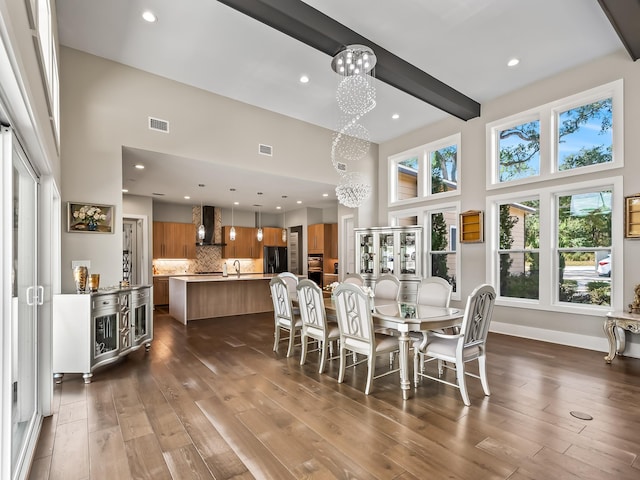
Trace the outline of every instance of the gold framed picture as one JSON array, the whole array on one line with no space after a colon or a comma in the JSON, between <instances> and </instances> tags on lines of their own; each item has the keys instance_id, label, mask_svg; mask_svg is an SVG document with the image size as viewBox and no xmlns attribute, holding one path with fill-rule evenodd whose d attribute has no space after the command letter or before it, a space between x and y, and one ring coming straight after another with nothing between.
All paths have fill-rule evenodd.
<instances>
[{"instance_id":1,"label":"gold framed picture","mask_svg":"<svg viewBox=\"0 0 640 480\"><path fill-rule=\"evenodd\" d=\"M68 202L67 207L67 232L94 233L113 233L114 213L114 206L89 203L73 202Z\"/></svg>"}]
</instances>

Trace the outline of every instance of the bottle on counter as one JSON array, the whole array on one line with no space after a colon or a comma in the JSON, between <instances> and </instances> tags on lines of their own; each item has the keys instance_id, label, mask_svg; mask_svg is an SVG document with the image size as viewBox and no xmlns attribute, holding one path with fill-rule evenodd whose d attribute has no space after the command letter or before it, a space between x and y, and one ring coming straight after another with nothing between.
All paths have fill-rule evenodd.
<instances>
[{"instance_id":1,"label":"bottle on counter","mask_svg":"<svg viewBox=\"0 0 640 480\"><path fill-rule=\"evenodd\" d=\"M228 275L227 265L225 261L223 264L222 276L225 277L229 276Z\"/></svg>"}]
</instances>

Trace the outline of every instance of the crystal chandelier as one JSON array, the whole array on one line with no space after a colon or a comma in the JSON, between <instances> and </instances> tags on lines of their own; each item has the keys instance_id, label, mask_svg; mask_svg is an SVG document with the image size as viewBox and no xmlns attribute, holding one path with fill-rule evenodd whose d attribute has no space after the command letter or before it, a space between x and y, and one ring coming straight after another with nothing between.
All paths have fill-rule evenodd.
<instances>
[{"instance_id":1,"label":"crystal chandelier","mask_svg":"<svg viewBox=\"0 0 640 480\"><path fill-rule=\"evenodd\" d=\"M370 138L368 130L361 123L362 117L376 107L376 92L372 74L377 60L371 48L361 45L350 45L333 57L331 67L341 78L336 95L337 104L342 113L341 125L334 135L331 150L331 158L333 166L341 178L336 190L339 202L350 208L358 208L371 194L372 188L364 175L353 168L353 164L367 155L370 149Z\"/></svg>"}]
</instances>

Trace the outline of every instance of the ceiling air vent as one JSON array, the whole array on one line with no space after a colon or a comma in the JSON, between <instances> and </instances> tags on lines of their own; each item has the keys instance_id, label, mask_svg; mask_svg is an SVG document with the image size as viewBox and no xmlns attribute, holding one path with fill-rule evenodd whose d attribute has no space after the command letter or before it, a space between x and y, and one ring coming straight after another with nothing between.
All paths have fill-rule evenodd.
<instances>
[{"instance_id":1,"label":"ceiling air vent","mask_svg":"<svg viewBox=\"0 0 640 480\"><path fill-rule=\"evenodd\" d=\"M273 147L268 145L260 144L259 145L259 154L263 155L272 156L273 152Z\"/></svg>"},{"instance_id":2,"label":"ceiling air vent","mask_svg":"<svg viewBox=\"0 0 640 480\"><path fill-rule=\"evenodd\" d=\"M338 171L342 172L346 172L347 170L347 166L346 164L341 162L337 162L337 167L336 167Z\"/></svg>"},{"instance_id":3,"label":"ceiling air vent","mask_svg":"<svg viewBox=\"0 0 640 480\"><path fill-rule=\"evenodd\" d=\"M148 117L149 125L149 129L166 133L169 133L169 122L167 121L152 117Z\"/></svg>"}]
</instances>

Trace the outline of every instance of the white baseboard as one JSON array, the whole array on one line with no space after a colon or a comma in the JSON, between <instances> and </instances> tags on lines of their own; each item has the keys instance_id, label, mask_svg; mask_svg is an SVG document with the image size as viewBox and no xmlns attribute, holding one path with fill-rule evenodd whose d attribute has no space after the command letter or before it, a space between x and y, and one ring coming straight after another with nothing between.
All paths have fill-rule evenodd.
<instances>
[{"instance_id":1,"label":"white baseboard","mask_svg":"<svg viewBox=\"0 0 640 480\"><path fill-rule=\"evenodd\" d=\"M492 321L490 327L491 332L547 342L603 352L603 354L607 354L609 348L607 340L603 333L602 337L595 337L591 336L530 327ZM629 357L640 358L640 344L629 342L629 333L626 331L627 339L624 355Z\"/></svg>"}]
</instances>

